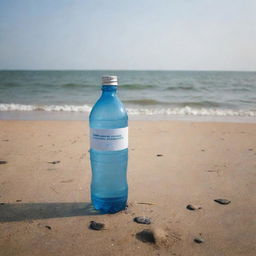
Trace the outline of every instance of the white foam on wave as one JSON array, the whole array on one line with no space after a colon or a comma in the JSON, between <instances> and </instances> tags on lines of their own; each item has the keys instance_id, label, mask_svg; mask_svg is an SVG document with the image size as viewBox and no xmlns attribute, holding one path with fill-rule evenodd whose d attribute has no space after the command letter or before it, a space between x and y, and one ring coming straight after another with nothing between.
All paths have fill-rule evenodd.
<instances>
[{"instance_id":1,"label":"white foam on wave","mask_svg":"<svg viewBox=\"0 0 256 256\"><path fill-rule=\"evenodd\" d=\"M205 116L239 116L256 117L256 110L234 110L228 109L206 108L194 108L187 106L186 107L176 108L127 108L128 115L176 115ZM88 105L31 105L17 104L11 103L13 104L0 104L0 111L36 111L61 112L59 111L68 112L85 112L89 113L91 111L92 107Z\"/></svg>"},{"instance_id":2,"label":"white foam on wave","mask_svg":"<svg viewBox=\"0 0 256 256\"><path fill-rule=\"evenodd\" d=\"M91 107L87 105L29 105L19 104L15 104L11 103L13 104L0 104L0 111L49 111L47 112L55 111L74 112L89 112L91 111Z\"/></svg>"},{"instance_id":3,"label":"white foam on wave","mask_svg":"<svg viewBox=\"0 0 256 256\"><path fill-rule=\"evenodd\" d=\"M176 108L167 108L149 109L145 108L137 109L126 109L128 110L128 114L135 115L182 115L203 116L241 116L256 117L256 111L236 110L227 109L207 108L194 108L187 106L186 107Z\"/></svg>"}]
</instances>

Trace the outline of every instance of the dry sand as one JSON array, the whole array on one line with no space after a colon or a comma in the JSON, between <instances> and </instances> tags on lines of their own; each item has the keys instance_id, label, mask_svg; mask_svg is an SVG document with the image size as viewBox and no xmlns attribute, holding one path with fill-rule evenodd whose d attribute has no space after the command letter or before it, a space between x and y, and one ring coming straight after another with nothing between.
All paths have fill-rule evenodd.
<instances>
[{"instance_id":1,"label":"dry sand","mask_svg":"<svg viewBox=\"0 0 256 256\"><path fill-rule=\"evenodd\" d=\"M89 191L90 177L90 170L88 148L88 123L77 121L0 121L0 160L8 163L0 165L0 255L22 255L27 256L34 255L89 255L180 255L189 256L198 255L217 256L256 255L256 197L255 193L256 149L256 124L175 122L171 121L136 121L130 122L129 168L128 172L129 188L129 210L112 215L99 215L91 208ZM156 244L142 243L137 234L144 229L152 229L156 234ZM88 225L91 220L106 223L106 229L101 231L88 230ZM133 222L134 216L149 216L153 220L151 225L142 225ZM217 198L225 198L231 200L230 205L221 205L213 201ZM195 204L201 206L201 210L191 211L186 209L186 204ZM205 242L199 245L192 240L196 237L202 237ZM150 202L154 205L141 204L138 202ZM61 161L56 164L47 163L51 161Z\"/></svg>"}]
</instances>

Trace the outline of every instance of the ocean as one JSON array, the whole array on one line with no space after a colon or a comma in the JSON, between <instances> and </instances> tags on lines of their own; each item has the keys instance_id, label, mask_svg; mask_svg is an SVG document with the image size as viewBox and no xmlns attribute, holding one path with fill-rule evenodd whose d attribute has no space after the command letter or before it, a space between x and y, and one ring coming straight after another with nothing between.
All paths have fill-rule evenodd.
<instances>
[{"instance_id":1,"label":"ocean","mask_svg":"<svg viewBox=\"0 0 256 256\"><path fill-rule=\"evenodd\" d=\"M101 76L106 75L117 75L119 79L119 85L118 94L127 109L130 119L172 119L176 120L185 119L195 120L199 118L207 120L243 120L256 122L256 72L192 71L140 71L96 70L94 71L0 71L0 119L71 119L86 120L93 105L101 94Z\"/></svg>"}]
</instances>

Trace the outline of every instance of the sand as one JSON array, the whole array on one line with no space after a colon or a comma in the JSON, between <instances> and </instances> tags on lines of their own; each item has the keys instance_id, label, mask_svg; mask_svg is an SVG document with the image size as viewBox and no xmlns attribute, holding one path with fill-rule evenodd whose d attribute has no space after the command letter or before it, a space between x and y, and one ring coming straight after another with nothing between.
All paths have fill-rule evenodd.
<instances>
[{"instance_id":1,"label":"sand","mask_svg":"<svg viewBox=\"0 0 256 256\"><path fill-rule=\"evenodd\" d=\"M0 121L0 160L8 162L0 165L0 255L20 255L24 256L35 255L89 255L148 255L205 255L209 256L226 255L256 255L256 198L255 194L256 148L256 124L228 123L208 123L161 121L130 121L128 182L129 180L129 205L128 210L112 215L99 215L90 206L90 175L88 129L88 123L81 121ZM154 230L156 237L156 244L141 242L138 234L145 229ZM107 229L100 231L89 230L88 226L91 220L105 223ZM134 216L146 216L151 218L152 224L144 225L133 222ZM231 199L231 204L221 205L213 201L218 198ZM199 205L203 208L192 212L185 208L189 204ZM193 241L195 237L203 237L204 243L198 244ZM52 161L61 161L56 164L48 163ZM154 204L140 204L147 202Z\"/></svg>"}]
</instances>

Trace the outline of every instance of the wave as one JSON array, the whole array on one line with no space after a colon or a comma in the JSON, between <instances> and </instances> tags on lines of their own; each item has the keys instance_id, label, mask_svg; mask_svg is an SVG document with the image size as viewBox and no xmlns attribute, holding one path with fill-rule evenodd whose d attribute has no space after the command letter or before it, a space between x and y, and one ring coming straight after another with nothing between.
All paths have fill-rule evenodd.
<instances>
[{"instance_id":1,"label":"wave","mask_svg":"<svg viewBox=\"0 0 256 256\"><path fill-rule=\"evenodd\" d=\"M47 112L55 111L74 112L90 112L91 110L91 106L85 105L33 105L13 104L0 104L0 111L49 111Z\"/></svg>"},{"instance_id":2,"label":"wave","mask_svg":"<svg viewBox=\"0 0 256 256\"><path fill-rule=\"evenodd\" d=\"M143 106L148 105L163 105L175 107L186 107L186 106L199 108L202 107L222 107L223 105L223 104L213 101L205 101L193 102L195 101L178 102L174 101L170 102L160 101L152 99L137 99L135 100L125 100L122 102L126 103L139 105ZM227 106L227 103L226 104Z\"/></svg>"},{"instance_id":3,"label":"wave","mask_svg":"<svg viewBox=\"0 0 256 256\"><path fill-rule=\"evenodd\" d=\"M79 87L84 86L82 84L70 83L65 83L67 84L62 84L61 87L69 87L67 88L72 87L72 88L75 87Z\"/></svg>"},{"instance_id":4,"label":"wave","mask_svg":"<svg viewBox=\"0 0 256 256\"><path fill-rule=\"evenodd\" d=\"M121 87L119 88L123 89L136 90L141 90L150 88L154 88L155 86L149 84L145 85L141 84L123 84L119 86ZM78 87L87 88L99 88L99 85L88 84L72 83L64 83L66 84L62 84L61 87L66 88L80 88Z\"/></svg>"},{"instance_id":5,"label":"wave","mask_svg":"<svg viewBox=\"0 0 256 256\"><path fill-rule=\"evenodd\" d=\"M256 110L235 110L229 109L207 108L196 108L185 106L186 107L166 108L127 108L128 115L180 115L185 116L183 115L198 116L237 116L252 117L256 117ZM37 111L60 112L60 111L67 112L84 112L88 113L91 111L92 107L88 105L34 105L12 104L0 104L0 112L3 111Z\"/></svg>"},{"instance_id":6,"label":"wave","mask_svg":"<svg viewBox=\"0 0 256 256\"><path fill-rule=\"evenodd\" d=\"M167 115L174 116L178 115L182 116L186 115L193 116L235 116L252 117L256 117L256 111L246 110L234 110L228 109L206 108L194 108L186 106L186 107L176 108L172 108L150 109L145 108L137 109L126 109L128 110L128 114L135 115Z\"/></svg>"},{"instance_id":7,"label":"wave","mask_svg":"<svg viewBox=\"0 0 256 256\"><path fill-rule=\"evenodd\" d=\"M185 102L174 102L173 104L184 107L190 106L188 107L194 107L198 108L203 107L220 107L224 104L223 103L219 103L214 101L202 101L198 102L189 101Z\"/></svg>"},{"instance_id":8,"label":"wave","mask_svg":"<svg viewBox=\"0 0 256 256\"><path fill-rule=\"evenodd\" d=\"M157 105L162 104L160 105L169 104L165 102L164 102L151 99L140 99L136 100L125 100L122 102L127 103L142 105Z\"/></svg>"},{"instance_id":9,"label":"wave","mask_svg":"<svg viewBox=\"0 0 256 256\"><path fill-rule=\"evenodd\" d=\"M174 91L177 90L183 90L196 91L197 89L193 86L170 86L165 89L166 90Z\"/></svg>"},{"instance_id":10,"label":"wave","mask_svg":"<svg viewBox=\"0 0 256 256\"><path fill-rule=\"evenodd\" d=\"M80 88L78 87L85 88L92 88L94 87L95 89L96 85L90 84L83 83L85 84L79 83L64 83L66 84L61 84L61 87L64 88Z\"/></svg>"},{"instance_id":11,"label":"wave","mask_svg":"<svg viewBox=\"0 0 256 256\"><path fill-rule=\"evenodd\" d=\"M123 84L119 86L123 89L128 89L141 90L150 88L154 88L156 86L149 84Z\"/></svg>"},{"instance_id":12,"label":"wave","mask_svg":"<svg viewBox=\"0 0 256 256\"><path fill-rule=\"evenodd\" d=\"M14 82L9 82L5 83L0 83L0 88L3 87L1 88L6 88L15 87L19 86L19 84Z\"/></svg>"}]
</instances>

